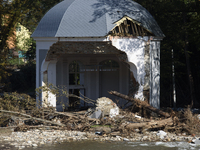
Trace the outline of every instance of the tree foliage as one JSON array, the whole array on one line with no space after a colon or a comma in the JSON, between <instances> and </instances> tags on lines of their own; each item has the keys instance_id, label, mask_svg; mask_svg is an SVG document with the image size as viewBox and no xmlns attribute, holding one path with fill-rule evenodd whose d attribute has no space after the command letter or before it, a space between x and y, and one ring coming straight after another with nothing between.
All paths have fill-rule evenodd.
<instances>
[{"instance_id":1,"label":"tree foliage","mask_svg":"<svg viewBox=\"0 0 200 150\"><path fill-rule=\"evenodd\" d=\"M6 71L6 67L7 63L6 63L8 56L9 58L8 52L9 50L7 41L9 40L9 37L14 37L15 35L14 33L17 23L19 23L23 25L31 31L33 31L42 17L45 13L48 10L61 0L50 0L52 1L44 0L33 0L35 1L29 0L22 0L24 1L18 0L0 0L0 83L10 74ZM33 43L31 48L35 47L34 46L34 43Z\"/></svg>"},{"instance_id":2,"label":"tree foliage","mask_svg":"<svg viewBox=\"0 0 200 150\"><path fill-rule=\"evenodd\" d=\"M174 0L170 1L166 0L148 0L150 1L142 0L135 0L147 9L153 16L158 23L165 35L166 36L161 43L161 106L173 106L172 97L172 67L171 50L174 50L175 71L177 96L177 106L181 106L190 105L194 100L194 107L199 107L200 105L199 100L200 96L198 92L200 89L200 61L198 57L200 53L200 0Z\"/></svg>"},{"instance_id":3,"label":"tree foliage","mask_svg":"<svg viewBox=\"0 0 200 150\"><path fill-rule=\"evenodd\" d=\"M6 48L6 42L9 36L11 36L17 23L20 23L26 27L31 31L33 31L37 25L40 20L46 12L48 10L52 7L57 3L61 1L62 0L53 0L49 1L45 0L33 0L35 1L29 0L22 0L24 1L18 0L0 0L0 18L1 16L0 25L0 49L1 51Z\"/></svg>"}]
</instances>

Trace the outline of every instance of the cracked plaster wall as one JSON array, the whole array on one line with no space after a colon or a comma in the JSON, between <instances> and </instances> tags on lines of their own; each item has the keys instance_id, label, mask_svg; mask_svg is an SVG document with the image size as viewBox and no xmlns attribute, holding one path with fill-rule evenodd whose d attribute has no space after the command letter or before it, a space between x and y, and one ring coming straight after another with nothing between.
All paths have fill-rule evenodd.
<instances>
[{"instance_id":1,"label":"cracked plaster wall","mask_svg":"<svg viewBox=\"0 0 200 150\"><path fill-rule=\"evenodd\" d=\"M144 89L145 81L145 74L146 76L145 69L145 48L145 43L148 39L147 37L141 38L129 38L117 37L113 37L112 40L112 44L117 48L122 51L124 51L127 55L127 62L130 66L130 70L133 74L136 81L139 85L138 90L135 94L134 97L141 100L144 100L143 89Z\"/></svg>"},{"instance_id":2,"label":"cracked plaster wall","mask_svg":"<svg viewBox=\"0 0 200 150\"><path fill-rule=\"evenodd\" d=\"M126 61L130 66L130 71L132 72L132 76L135 83L138 87L134 90L136 90L134 97L139 99L141 100L150 99L149 103L153 106L159 108L159 93L160 95L159 86L159 82L160 78L159 73L159 66L160 68L159 60L160 46L159 48L160 41L150 41L149 43L149 37L139 37L135 38L119 37L113 37L109 39L111 40L112 44L107 44L111 47L105 47L112 51L113 52L101 51L102 54L113 53L114 53L118 55L120 54L120 58L125 55L127 55L127 58L122 57L124 58L120 61ZM83 46L86 47L91 47L91 54L94 53L93 44L92 46L90 42ZM78 43L69 43L67 44L73 45ZM54 56L58 57L60 55L54 54ZM125 52L123 56L121 53L122 51ZM68 49L67 47L66 52L63 53L67 53ZM60 48L60 44L63 45L61 44L63 43L58 43ZM75 53L79 53L80 52L74 51ZM56 51L56 53L61 53L58 51ZM98 49L97 43L94 44L96 45ZM102 45L102 42L98 44ZM102 51L103 46L102 48L100 48ZM88 52L90 53L90 49ZM112 45L115 47L110 46Z\"/></svg>"},{"instance_id":3,"label":"cracked plaster wall","mask_svg":"<svg viewBox=\"0 0 200 150\"><path fill-rule=\"evenodd\" d=\"M150 57L150 68L151 72L150 77L150 105L151 105L159 109L160 107L160 41L158 40L153 40L152 42L151 40L150 47L150 52L151 50Z\"/></svg>"}]
</instances>

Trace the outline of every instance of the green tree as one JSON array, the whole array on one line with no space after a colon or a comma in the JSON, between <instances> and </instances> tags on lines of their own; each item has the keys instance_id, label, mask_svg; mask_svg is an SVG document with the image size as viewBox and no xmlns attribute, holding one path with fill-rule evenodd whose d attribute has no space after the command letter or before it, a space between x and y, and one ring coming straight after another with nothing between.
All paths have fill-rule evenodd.
<instances>
[{"instance_id":1,"label":"green tree","mask_svg":"<svg viewBox=\"0 0 200 150\"><path fill-rule=\"evenodd\" d=\"M52 7L57 3L61 1L62 0L50 0L52 1L46 0L33 0L35 1L29 0L0 0L0 84L3 78L4 79L9 75L7 71L6 70L6 61L8 57L8 51L9 51L7 43L9 37L14 36L13 33L17 24L17 23L21 23L23 25L31 31L35 31L34 30L40 20L46 12L48 10ZM34 43L31 44L34 45ZM33 45L32 48L34 47Z\"/></svg>"},{"instance_id":2,"label":"green tree","mask_svg":"<svg viewBox=\"0 0 200 150\"><path fill-rule=\"evenodd\" d=\"M5 67L6 67L6 62L8 55L8 48L7 41L10 36L14 36L13 33L15 26L18 23L16 22L20 22L21 18L27 14L31 8L35 7L34 2L33 2L29 0L19 1L21 0L0 0L0 41L0 81L6 78L8 74Z\"/></svg>"},{"instance_id":3,"label":"green tree","mask_svg":"<svg viewBox=\"0 0 200 150\"><path fill-rule=\"evenodd\" d=\"M30 48L28 50L25 54L26 61L27 59L29 62L33 62L36 56L36 43L31 37L28 42L31 43L30 46Z\"/></svg>"}]
</instances>

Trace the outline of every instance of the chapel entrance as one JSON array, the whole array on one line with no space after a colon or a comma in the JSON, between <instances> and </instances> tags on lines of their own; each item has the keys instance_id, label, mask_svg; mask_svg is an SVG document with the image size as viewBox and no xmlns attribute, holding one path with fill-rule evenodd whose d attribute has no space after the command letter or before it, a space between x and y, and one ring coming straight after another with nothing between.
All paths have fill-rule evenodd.
<instances>
[{"instance_id":1,"label":"chapel entrance","mask_svg":"<svg viewBox=\"0 0 200 150\"><path fill-rule=\"evenodd\" d=\"M107 97L113 99L111 100L115 100L115 98L114 96L109 94L108 91L112 91L111 90L115 91L119 91L119 66L118 62L117 62L113 60L107 60L100 62L99 67L99 73L100 89L100 97Z\"/></svg>"}]
</instances>

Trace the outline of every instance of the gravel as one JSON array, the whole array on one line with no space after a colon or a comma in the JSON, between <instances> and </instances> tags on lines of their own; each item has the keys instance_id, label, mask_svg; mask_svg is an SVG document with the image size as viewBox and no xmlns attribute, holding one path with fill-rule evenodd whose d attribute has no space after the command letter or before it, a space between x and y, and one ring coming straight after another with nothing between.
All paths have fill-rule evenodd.
<instances>
[{"instance_id":1,"label":"gravel","mask_svg":"<svg viewBox=\"0 0 200 150\"><path fill-rule=\"evenodd\" d=\"M159 141L167 142L174 141L186 141L188 142L197 139L199 139L199 137L195 137L189 136L183 133L182 135L177 135L172 133L168 133L167 132L165 136L159 136L158 132L146 132L142 134L134 132L132 133L127 137L123 137L119 135L115 136L105 135L107 134L101 135L99 135L92 132L81 132L77 131L59 130L42 130L37 129L33 130L30 130L26 132L13 132L9 135L4 136L0 136L0 143L6 143L19 149L23 149L27 147L37 147L46 144L53 144L65 142L78 141L88 140L103 141L114 141L112 142L119 141L132 141L130 142L138 141L142 142L143 141L150 141L148 142ZM5 145L0 145L1 148Z\"/></svg>"}]
</instances>

